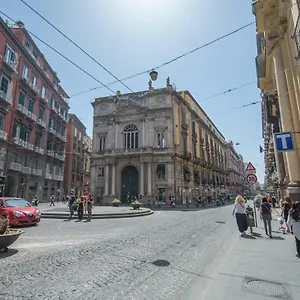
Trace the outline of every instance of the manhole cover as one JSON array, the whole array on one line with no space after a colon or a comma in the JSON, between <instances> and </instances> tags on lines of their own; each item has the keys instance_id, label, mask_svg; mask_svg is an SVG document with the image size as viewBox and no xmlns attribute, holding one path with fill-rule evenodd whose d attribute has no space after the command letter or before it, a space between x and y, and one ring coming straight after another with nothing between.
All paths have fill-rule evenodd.
<instances>
[{"instance_id":1,"label":"manhole cover","mask_svg":"<svg viewBox=\"0 0 300 300\"><path fill-rule=\"evenodd\" d=\"M246 277L243 284L243 288L251 293L261 295L273 297L281 299L292 300L292 299L288 290L282 283L264 280L256 278Z\"/></svg>"},{"instance_id":2,"label":"manhole cover","mask_svg":"<svg viewBox=\"0 0 300 300\"><path fill-rule=\"evenodd\" d=\"M154 265L162 267L165 267L170 265L170 262L166 260L157 260L153 262Z\"/></svg>"}]
</instances>

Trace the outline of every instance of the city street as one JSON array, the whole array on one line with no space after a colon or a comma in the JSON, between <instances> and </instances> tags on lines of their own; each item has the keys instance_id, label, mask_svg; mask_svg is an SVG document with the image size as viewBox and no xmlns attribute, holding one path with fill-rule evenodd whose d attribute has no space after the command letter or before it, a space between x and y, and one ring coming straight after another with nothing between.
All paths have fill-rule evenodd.
<instances>
[{"instance_id":1,"label":"city street","mask_svg":"<svg viewBox=\"0 0 300 300\"><path fill-rule=\"evenodd\" d=\"M208 285L211 271L215 271L213 258L227 247L231 236L236 236L235 219L231 216L232 206L196 211L162 211L146 217L106 220L94 220L90 223L60 220L42 220L39 226L24 229L25 233L11 248L7 254L0 253L1 274L0 279L0 299L7 299L149 299L201 299L200 291L204 293Z\"/></svg>"}]
</instances>

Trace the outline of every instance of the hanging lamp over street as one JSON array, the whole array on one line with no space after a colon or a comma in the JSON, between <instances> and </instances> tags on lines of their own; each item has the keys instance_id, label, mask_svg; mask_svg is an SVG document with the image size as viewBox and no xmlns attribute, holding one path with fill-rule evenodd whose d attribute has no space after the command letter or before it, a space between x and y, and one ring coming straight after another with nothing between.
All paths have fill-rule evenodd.
<instances>
[{"instance_id":1,"label":"hanging lamp over street","mask_svg":"<svg viewBox=\"0 0 300 300\"><path fill-rule=\"evenodd\" d=\"M158 74L158 72L154 70L153 69L150 73L150 77L152 81L156 81Z\"/></svg>"}]
</instances>

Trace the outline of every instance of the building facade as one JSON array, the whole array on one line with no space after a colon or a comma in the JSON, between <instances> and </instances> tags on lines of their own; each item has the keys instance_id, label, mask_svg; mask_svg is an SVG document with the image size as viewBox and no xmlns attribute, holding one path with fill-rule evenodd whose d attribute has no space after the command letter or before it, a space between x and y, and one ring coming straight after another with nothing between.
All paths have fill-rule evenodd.
<instances>
[{"instance_id":1,"label":"building facade","mask_svg":"<svg viewBox=\"0 0 300 300\"><path fill-rule=\"evenodd\" d=\"M300 57L300 8L299 1L256 0L252 1L253 11L256 17L257 33L257 48L258 54L256 58L258 85L261 91L262 99L263 130L266 172L266 180L267 190L277 192L279 197L289 194L294 201L300 200L300 134L300 89L298 61ZM295 147L293 151L287 151L279 153L274 146L273 134L279 132L288 132L292 133Z\"/></svg>"},{"instance_id":2,"label":"building facade","mask_svg":"<svg viewBox=\"0 0 300 300\"><path fill-rule=\"evenodd\" d=\"M1 174L5 179L5 183L2 187L2 194L6 196L16 196L31 200L36 194L41 202L48 200L51 194L60 196L63 179L63 169L65 157L65 136L68 108L67 95L60 85L59 79L20 21L19 25L9 25L0 18L0 130L0 143L1 151L0 162Z\"/></svg>"},{"instance_id":3,"label":"building facade","mask_svg":"<svg viewBox=\"0 0 300 300\"><path fill-rule=\"evenodd\" d=\"M226 184L228 180L226 167L227 156L225 139L188 91L177 92L167 81L167 88L153 89L150 83L149 91L99 98L93 102L94 112L93 143L91 162L91 171L90 186L96 201L109 201L117 195L124 203L133 196L141 195L144 200L165 200L171 195L175 195L177 203L184 203L200 196L214 199L222 193L226 193L228 188Z\"/></svg>"},{"instance_id":4,"label":"building facade","mask_svg":"<svg viewBox=\"0 0 300 300\"><path fill-rule=\"evenodd\" d=\"M86 128L83 124L75 114L69 114L69 120L67 126L67 133L66 156L64 174L64 193L68 194L72 191L77 195L81 195L83 192L84 183L85 153L85 146Z\"/></svg>"},{"instance_id":5,"label":"building facade","mask_svg":"<svg viewBox=\"0 0 300 300\"><path fill-rule=\"evenodd\" d=\"M83 185L83 189L85 190L89 190L90 184L89 186L90 178L90 170L91 160L92 144L92 140L87 134L84 138L84 172Z\"/></svg>"}]
</instances>

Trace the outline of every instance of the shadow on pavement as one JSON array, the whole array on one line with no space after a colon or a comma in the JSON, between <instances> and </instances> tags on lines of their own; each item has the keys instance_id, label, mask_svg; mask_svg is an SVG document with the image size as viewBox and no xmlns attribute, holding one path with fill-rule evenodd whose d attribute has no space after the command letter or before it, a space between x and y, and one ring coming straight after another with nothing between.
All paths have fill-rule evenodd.
<instances>
[{"instance_id":1,"label":"shadow on pavement","mask_svg":"<svg viewBox=\"0 0 300 300\"><path fill-rule=\"evenodd\" d=\"M5 252L2 250L0 250L0 259L4 259L8 257L10 257L18 253L18 250L16 249L9 248L7 252Z\"/></svg>"},{"instance_id":2,"label":"shadow on pavement","mask_svg":"<svg viewBox=\"0 0 300 300\"><path fill-rule=\"evenodd\" d=\"M280 236L273 236L272 239L277 240L284 240L286 239Z\"/></svg>"},{"instance_id":3,"label":"shadow on pavement","mask_svg":"<svg viewBox=\"0 0 300 300\"><path fill-rule=\"evenodd\" d=\"M253 231L252 236L257 237L262 237L262 235L258 233L254 232Z\"/></svg>"},{"instance_id":4,"label":"shadow on pavement","mask_svg":"<svg viewBox=\"0 0 300 300\"><path fill-rule=\"evenodd\" d=\"M256 239L255 237L247 234L248 235L242 236L242 238L247 239L253 239L251 240Z\"/></svg>"}]
</instances>

